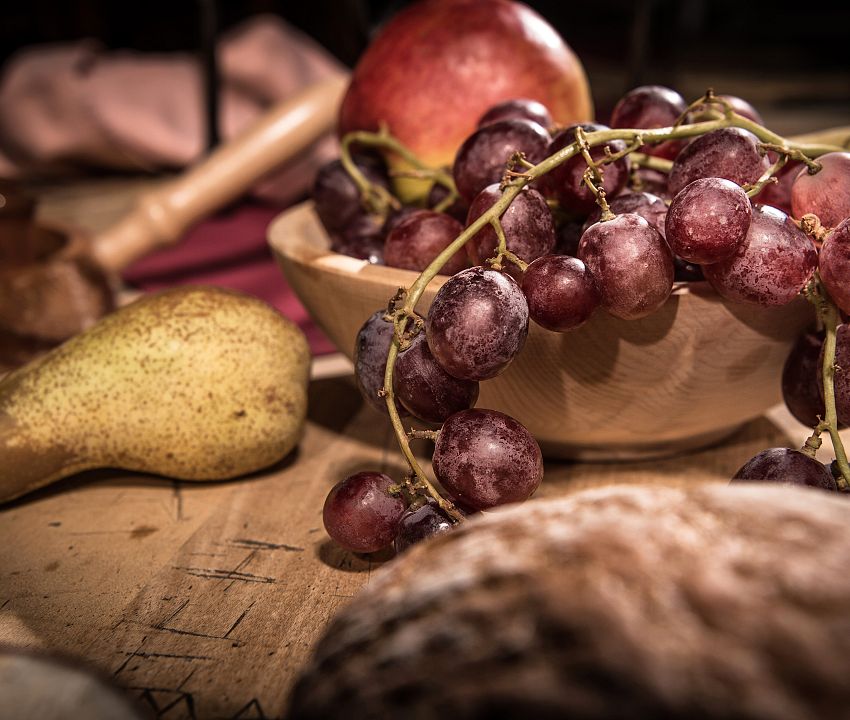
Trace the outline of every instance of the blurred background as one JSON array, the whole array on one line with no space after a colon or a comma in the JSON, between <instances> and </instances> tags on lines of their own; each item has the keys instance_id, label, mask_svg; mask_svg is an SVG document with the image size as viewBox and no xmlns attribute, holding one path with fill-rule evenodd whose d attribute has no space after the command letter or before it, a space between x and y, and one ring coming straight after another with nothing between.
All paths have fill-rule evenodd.
<instances>
[{"instance_id":1,"label":"blurred background","mask_svg":"<svg viewBox=\"0 0 850 720\"><path fill-rule=\"evenodd\" d=\"M719 92L743 96L758 108L772 128L783 133L850 123L850 17L846 3L777 1L768 3L736 0L610 0L604 3L583 3L558 0L532 0L528 3L546 17L580 56L588 71L600 121L625 90L638 84L655 83L673 86L690 101L712 84ZM378 26L409 2L401 0L252 0L207 2L150 0L144 3L117 3L106 0L32 0L26 3L5 3L0 31L0 61L22 47L36 43L95 38L108 48L132 48L152 52L196 51L202 43L204 8L214 7L218 32L224 32L257 13L274 13L315 40L346 66L352 66Z\"/></svg>"}]
</instances>

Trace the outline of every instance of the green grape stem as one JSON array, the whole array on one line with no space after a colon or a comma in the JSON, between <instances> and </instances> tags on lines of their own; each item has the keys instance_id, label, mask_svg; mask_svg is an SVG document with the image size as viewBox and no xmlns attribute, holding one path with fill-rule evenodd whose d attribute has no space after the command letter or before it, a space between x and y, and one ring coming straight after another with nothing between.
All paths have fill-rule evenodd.
<instances>
[{"instance_id":1,"label":"green grape stem","mask_svg":"<svg viewBox=\"0 0 850 720\"><path fill-rule=\"evenodd\" d=\"M824 327L825 337L823 348L823 363L821 369L825 409L825 417L814 430L817 435L826 430L830 436L841 476L836 480L840 490L850 492L850 466L844 446L838 430L838 423L834 387L836 344L836 330L841 321L839 311L826 292L817 273L805 295L815 307Z\"/></svg>"},{"instance_id":2,"label":"green grape stem","mask_svg":"<svg viewBox=\"0 0 850 720\"><path fill-rule=\"evenodd\" d=\"M503 184L502 195L492 206L461 232L419 275L405 294L403 306L395 309L395 331L388 353L384 382L385 400L399 447L415 476L445 511L458 521L463 517L451 502L439 496L410 449L409 440L396 408L393 390L394 367L403 338L400 326L415 315L415 307L429 284L453 255L484 227L501 217L514 199L524 187L588 148L623 139L628 145L635 145L639 139L650 146L666 141L700 136L713 131L730 127L742 128L754 134L761 142L772 144L784 152L797 152L811 158L841 149L830 145L793 143L726 107L725 115L719 119L652 129L610 129L577 133L578 139ZM397 153L412 165L421 169L427 169L410 151L386 133L353 132L343 138L342 144L345 152L352 143L385 148ZM824 386L830 388L831 415L827 411L827 421L832 420L830 432L844 479L844 485L850 484L850 469L836 429L834 395L832 391L832 372L830 368L828 381L824 371ZM441 178L444 171L435 171L435 180L449 187ZM833 322L832 329L832 358L834 363L835 339Z\"/></svg>"}]
</instances>

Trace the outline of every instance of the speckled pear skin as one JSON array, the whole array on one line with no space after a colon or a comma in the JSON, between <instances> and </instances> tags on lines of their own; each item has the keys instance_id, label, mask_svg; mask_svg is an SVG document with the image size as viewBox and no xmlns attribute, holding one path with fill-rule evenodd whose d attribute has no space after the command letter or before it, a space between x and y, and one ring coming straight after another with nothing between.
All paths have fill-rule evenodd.
<instances>
[{"instance_id":1,"label":"speckled pear skin","mask_svg":"<svg viewBox=\"0 0 850 720\"><path fill-rule=\"evenodd\" d=\"M298 442L306 414L310 352L301 330L262 301L234 292L210 287L183 287L145 297L121 309L43 357L7 376L0 384L0 501L6 501L84 469L114 467L188 480L224 480L261 469L285 457Z\"/></svg>"}]
</instances>

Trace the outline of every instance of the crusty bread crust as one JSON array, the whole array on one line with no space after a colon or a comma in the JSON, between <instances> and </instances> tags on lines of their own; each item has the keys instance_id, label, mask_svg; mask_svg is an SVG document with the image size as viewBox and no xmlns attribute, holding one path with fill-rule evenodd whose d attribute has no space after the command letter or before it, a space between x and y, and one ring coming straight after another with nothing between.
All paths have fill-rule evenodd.
<instances>
[{"instance_id":1,"label":"crusty bread crust","mask_svg":"<svg viewBox=\"0 0 850 720\"><path fill-rule=\"evenodd\" d=\"M778 486L704 485L693 488L610 486L551 501L535 501L485 515L417 547L372 576L374 580L331 624L292 694L290 719L311 718L730 718L800 720L850 718L850 500L818 490Z\"/></svg>"}]
</instances>

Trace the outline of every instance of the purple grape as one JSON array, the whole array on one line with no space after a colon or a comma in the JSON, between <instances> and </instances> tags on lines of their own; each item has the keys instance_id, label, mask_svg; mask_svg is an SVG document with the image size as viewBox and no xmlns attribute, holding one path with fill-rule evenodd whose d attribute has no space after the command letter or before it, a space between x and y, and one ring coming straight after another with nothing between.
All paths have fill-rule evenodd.
<instances>
[{"instance_id":1,"label":"purple grape","mask_svg":"<svg viewBox=\"0 0 850 720\"><path fill-rule=\"evenodd\" d=\"M648 192L626 192L613 199L609 204L610 211L616 215L628 213L636 213L642 217L664 237L665 233L665 223L668 210L667 205L661 197ZM585 221L583 229L585 230L601 218L601 209L597 206Z\"/></svg>"},{"instance_id":2,"label":"purple grape","mask_svg":"<svg viewBox=\"0 0 850 720\"><path fill-rule=\"evenodd\" d=\"M545 129L552 127L553 123L548 109L540 102L529 99L512 99L500 103L490 108L481 118L478 123L479 128L498 121L514 119L529 120L535 122Z\"/></svg>"},{"instance_id":3,"label":"purple grape","mask_svg":"<svg viewBox=\"0 0 850 720\"><path fill-rule=\"evenodd\" d=\"M391 477L379 472L365 471L350 476L335 485L327 496L323 509L323 522L328 535L342 547L351 551L365 553L378 551L390 545L397 535L400 521L405 509L405 503L401 496L391 494L388 489L395 484Z\"/></svg>"},{"instance_id":4,"label":"purple grape","mask_svg":"<svg viewBox=\"0 0 850 720\"><path fill-rule=\"evenodd\" d=\"M583 233L577 255L587 266L601 293L602 304L612 315L624 319L637 319L651 314L665 302L672 290L674 271L672 253L665 239L640 215L627 213L608 221L595 223Z\"/></svg>"},{"instance_id":5,"label":"purple grape","mask_svg":"<svg viewBox=\"0 0 850 720\"><path fill-rule=\"evenodd\" d=\"M418 271L422 271L449 245L462 233L464 227L457 220L446 214L429 210L420 210L402 219L389 234L384 244L384 261L388 266ZM442 274L453 275L467 266L466 254L463 248L456 252L440 270Z\"/></svg>"},{"instance_id":6,"label":"purple grape","mask_svg":"<svg viewBox=\"0 0 850 720\"><path fill-rule=\"evenodd\" d=\"M727 179L741 186L756 182L767 169L769 165L767 158L760 155L758 139L747 131L737 128L726 128L710 132L697 138L687 145L676 158L668 178L668 190L674 197L686 186L698 179L713 177Z\"/></svg>"},{"instance_id":7,"label":"purple grape","mask_svg":"<svg viewBox=\"0 0 850 720\"><path fill-rule=\"evenodd\" d=\"M730 258L745 241L752 214L752 208L746 193L736 184L720 178L704 178L690 183L674 197L666 217L666 237L673 251L685 260L702 265L716 262Z\"/></svg>"},{"instance_id":8,"label":"purple grape","mask_svg":"<svg viewBox=\"0 0 850 720\"><path fill-rule=\"evenodd\" d=\"M824 464L800 451L786 448L772 448L760 452L739 469L731 482L767 482L806 486L833 491L838 491L836 480Z\"/></svg>"},{"instance_id":9,"label":"purple grape","mask_svg":"<svg viewBox=\"0 0 850 720\"><path fill-rule=\"evenodd\" d=\"M637 177L638 186L641 191L650 193L664 200L670 200L672 197L668 189L668 176L662 172L648 168L638 168L636 173Z\"/></svg>"},{"instance_id":10,"label":"purple grape","mask_svg":"<svg viewBox=\"0 0 850 720\"><path fill-rule=\"evenodd\" d=\"M330 232L341 231L357 218L366 214L361 202L360 191L339 160L334 160L322 166L317 174L312 189L312 196L316 211L324 227ZM389 181L385 170L373 156L354 156L353 161L369 181L389 190Z\"/></svg>"},{"instance_id":11,"label":"purple grape","mask_svg":"<svg viewBox=\"0 0 850 720\"><path fill-rule=\"evenodd\" d=\"M394 370L394 389L397 400L414 416L431 423L441 423L454 413L474 406L479 394L479 384L475 381L458 379L448 374L434 358L429 348L424 334L420 333L413 338L409 347L398 356Z\"/></svg>"},{"instance_id":12,"label":"purple grape","mask_svg":"<svg viewBox=\"0 0 850 720\"><path fill-rule=\"evenodd\" d=\"M538 191L525 187L513 200L501 217L501 224L505 234L507 249L526 262L530 262L551 252L555 243L554 221L545 199ZM486 259L495 256L498 240L492 225L488 224L466 243L468 257L474 265L482 265ZM467 227L491 207L502 196L498 184L493 184L481 191L471 204L468 216ZM505 263L505 270L518 279L521 275L519 268L511 263Z\"/></svg>"},{"instance_id":13,"label":"purple grape","mask_svg":"<svg viewBox=\"0 0 850 720\"><path fill-rule=\"evenodd\" d=\"M850 217L839 224L824 240L819 257L819 270L820 276L831 298L844 313L850 314Z\"/></svg>"},{"instance_id":14,"label":"purple grape","mask_svg":"<svg viewBox=\"0 0 850 720\"><path fill-rule=\"evenodd\" d=\"M382 222L379 217L370 215L361 215L353 219L341 232L331 232L331 251L359 259L366 260L372 264L384 264L384 251L385 237Z\"/></svg>"},{"instance_id":15,"label":"purple grape","mask_svg":"<svg viewBox=\"0 0 850 720\"><path fill-rule=\"evenodd\" d=\"M595 282L584 263L577 258L561 255L549 255L536 260L528 267L523 279L522 288L528 302L530 318L543 327L556 332L563 332L576 329L586 322L599 305L601 298Z\"/></svg>"},{"instance_id":16,"label":"purple grape","mask_svg":"<svg viewBox=\"0 0 850 720\"><path fill-rule=\"evenodd\" d=\"M808 213L816 214L824 227L835 227L850 216L850 152L832 152L818 157L817 161L823 167L818 173L810 174L807 168L800 170L792 184L791 201L794 217L799 218Z\"/></svg>"},{"instance_id":17,"label":"purple grape","mask_svg":"<svg viewBox=\"0 0 850 720\"><path fill-rule=\"evenodd\" d=\"M764 125L764 122L759 112L747 101L737 96L725 95L719 95L718 98L724 100L730 104L734 112L760 125ZM719 104L705 104L696 107L689 115L688 122L692 123L724 117L724 108Z\"/></svg>"},{"instance_id":18,"label":"purple grape","mask_svg":"<svg viewBox=\"0 0 850 720\"><path fill-rule=\"evenodd\" d=\"M379 391L383 388L387 356L394 332L392 323L384 319L386 310L379 310L372 314L361 327L355 340L354 363L356 384L365 400L374 408L388 415L385 399L379 395ZM407 415L406 411L396 402L396 407L401 415Z\"/></svg>"},{"instance_id":19,"label":"purple grape","mask_svg":"<svg viewBox=\"0 0 850 720\"><path fill-rule=\"evenodd\" d=\"M674 282L695 282L704 281L705 279L702 269L699 265L689 262L674 254L673 258L674 264Z\"/></svg>"},{"instance_id":20,"label":"purple grape","mask_svg":"<svg viewBox=\"0 0 850 720\"><path fill-rule=\"evenodd\" d=\"M754 198L761 204L769 205L781 210L787 214L791 214L791 191L793 183L800 170L804 167L803 163L796 161L788 161L775 176L778 182L766 184Z\"/></svg>"},{"instance_id":21,"label":"purple grape","mask_svg":"<svg viewBox=\"0 0 850 720\"><path fill-rule=\"evenodd\" d=\"M625 94L618 102L612 112L610 124L612 128L642 128L651 129L672 126L687 108L687 104L680 94L669 88L655 85L637 87ZM641 148L646 154L674 159L684 145L683 141L670 140L657 145Z\"/></svg>"},{"instance_id":22,"label":"purple grape","mask_svg":"<svg viewBox=\"0 0 850 720\"><path fill-rule=\"evenodd\" d=\"M850 324L840 324L836 330L836 344L833 386L838 423L842 426L850 425ZM818 358L818 381L819 399L823 403L823 387L821 377L821 370L823 362L823 347Z\"/></svg>"},{"instance_id":23,"label":"purple grape","mask_svg":"<svg viewBox=\"0 0 850 720\"><path fill-rule=\"evenodd\" d=\"M457 198L444 212L464 224L468 213L469 204L460 197ZM427 208L433 208L446 198L449 192L446 187L438 183L434 183L429 191L426 202Z\"/></svg>"},{"instance_id":24,"label":"purple grape","mask_svg":"<svg viewBox=\"0 0 850 720\"><path fill-rule=\"evenodd\" d=\"M384 237L388 236L392 230L404 220L412 215L421 211L421 209L417 207L409 205L405 205L398 209L391 211L382 229Z\"/></svg>"},{"instance_id":25,"label":"purple grape","mask_svg":"<svg viewBox=\"0 0 850 720\"><path fill-rule=\"evenodd\" d=\"M769 206L755 205L746 239L730 259L702 267L705 277L719 294L730 300L758 304L764 306L781 306L793 300L811 277L817 265L817 251L812 241L781 211Z\"/></svg>"},{"instance_id":26,"label":"purple grape","mask_svg":"<svg viewBox=\"0 0 850 720\"><path fill-rule=\"evenodd\" d=\"M430 537L451 531L454 526L449 517L434 503L427 503L417 508L412 508L406 511L400 520L399 527L394 543L396 553L400 554L413 545Z\"/></svg>"},{"instance_id":27,"label":"purple grape","mask_svg":"<svg viewBox=\"0 0 850 720\"><path fill-rule=\"evenodd\" d=\"M823 332L809 331L800 336L795 343L784 364L781 383L783 399L791 414L803 424L813 428L818 422L818 416L823 417L825 413L820 380L820 371L819 358L823 341Z\"/></svg>"},{"instance_id":28,"label":"purple grape","mask_svg":"<svg viewBox=\"0 0 850 720\"><path fill-rule=\"evenodd\" d=\"M584 229L581 221L576 220L564 219L556 229L556 241L553 249L553 253L563 255L575 256L577 252L579 242Z\"/></svg>"},{"instance_id":29,"label":"purple grape","mask_svg":"<svg viewBox=\"0 0 850 720\"><path fill-rule=\"evenodd\" d=\"M579 153L544 175L542 185L546 194L555 198L566 212L578 215L588 215L596 205L595 197L582 178L588 166ZM628 180L630 169L630 163L627 156L615 162L604 165L600 168L603 174L603 186L609 201L622 191ZM549 156L574 142L577 125L572 125L555 135L544 155ZM604 146L597 146L590 149L591 158L597 163L605 157ZM625 142L616 139L607 144L613 154L619 152L626 148ZM607 130L607 126L593 123L585 123L580 126L587 132Z\"/></svg>"},{"instance_id":30,"label":"purple grape","mask_svg":"<svg viewBox=\"0 0 850 720\"><path fill-rule=\"evenodd\" d=\"M454 162L453 171L455 182L459 193L467 202L471 202L479 192L489 185L500 182L505 172L507 163L515 151L524 152L529 162L537 163L546 157L546 149L550 139L548 132L537 123L526 120L503 120L482 127L465 140L458 151Z\"/></svg>"},{"instance_id":31,"label":"purple grape","mask_svg":"<svg viewBox=\"0 0 850 720\"><path fill-rule=\"evenodd\" d=\"M525 427L511 417L493 410L473 409L459 412L449 418L440 430L433 454L433 466L436 477L448 493L466 506L480 511L507 503L520 502L530 497L540 484L543 474L542 456L538 444Z\"/></svg>"},{"instance_id":32,"label":"purple grape","mask_svg":"<svg viewBox=\"0 0 850 720\"><path fill-rule=\"evenodd\" d=\"M482 380L494 377L503 371L522 348L528 332L528 306L522 291L513 278L495 270L473 267L456 274L443 285L435 296L426 321L426 335L429 347L435 358L449 374L461 379Z\"/></svg>"}]
</instances>

